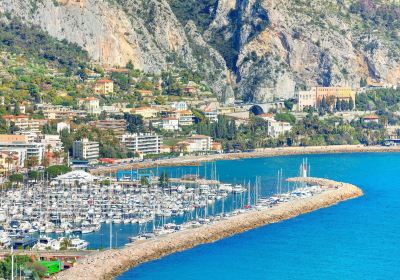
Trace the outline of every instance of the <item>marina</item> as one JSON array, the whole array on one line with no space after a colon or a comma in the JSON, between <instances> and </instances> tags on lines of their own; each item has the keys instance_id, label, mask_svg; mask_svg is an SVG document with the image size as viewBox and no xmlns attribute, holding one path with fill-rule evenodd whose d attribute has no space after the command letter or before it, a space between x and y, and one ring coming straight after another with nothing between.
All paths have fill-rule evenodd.
<instances>
[{"instance_id":1,"label":"marina","mask_svg":"<svg viewBox=\"0 0 400 280\"><path fill-rule=\"evenodd\" d=\"M303 184L284 182L282 171L278 171L275 189L271 195L262 194L262 181L257 177L252 181L234 184L224 183L218 180L216 164L211 163L203 166L202 173L199 166L195 174L180 174L182 177L172 178L164 171L160 174L154 175L154 170L142 171L136 170L118 172L115 176L96 176L83 171L73 171L50 180L44 180L37 182L30 182L1 191L0 227L0 245L4 250L9 247L45 251L100 249L120 247L187 229L200 227L223 219L250 211L266 208L300 197L308 197L322 191L318 186L307 187ZM303 160L298 172L301 177L308 177L310 166ZM90 245L87 236L97 239L96 243ZM123 229L130 229L129 235L119 232ZM103 236L106 229L109 236ZM121 235L126 237L121 241Z\"/></svg>"},{"instance_id":2,"label":"marina","mask_svg":"<svg viewBox=\"0 0 400 280\"><path fill-rule=\"evenodd\" d=\"M304 186L296 190L266 200L260 205L241 211L234 215L196 227L185 228L166 235L142 240L134 245L118 250L109 250L92 255L80 261L72 268L54 276L54 279L62 280L67 279L112 279L126 270L148 261L160 258L169 254L191 248L198 245L211 242L264 225L281 221L325 207L330 206L342 201L358 197L364 194L360 189L352 185L324 179L298 177L289 180L294 183L298 183Z\"/></svg>"},{"instance_id":3,"label":"marina","mask_svg":"<svg viewBox=\"0 0 400 280\"><path fill-rule=\"evenodd\" d=\"M0 243L3 248L32 248L38 250L52 250L69 249L84 250L89 247L92 249L111 248L151 236L164 235L179 230L183 227L195 227L244 208L246 201L258 200L257 189L239 184L234 185L221 183L216 179L216 170L211 171L211 179L201 178L197 175L187 175L180 178L169 178L166 174L156 177L150 174L130 176L121 176L97 177L83 171L75 171L59 176L52 180L47 180L25 184L2 190L0 216ZM101 245L90 246L84 239L89 234L96 234L102 226L109 226L109 242L102 240ZM114 233L113 228L121 225L130 225L134 227L132 233L124 242L117 242L118 231Z\"/></svg>"}]
</instances>

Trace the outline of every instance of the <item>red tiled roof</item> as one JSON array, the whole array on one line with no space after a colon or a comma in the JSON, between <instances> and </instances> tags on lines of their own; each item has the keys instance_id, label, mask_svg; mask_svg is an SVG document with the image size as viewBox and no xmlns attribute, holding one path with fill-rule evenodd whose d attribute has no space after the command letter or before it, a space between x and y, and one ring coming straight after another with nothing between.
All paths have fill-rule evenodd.
<instances>
[{"instance_id":1,"label":"red tiled roof","mask_svg":"<svg viewBox=\"0 0 400 280\"><path fill-rule=\"evenodd\" d=\"M379 119L379 117L375 115L367 115L362 118L364 119Z\"/></svg>"},{"instance_id":2,"label":"red tiled roof","mask_svg":"<svg viewBox=\"0 0 400 280\"><path fill-rule=\"evenodd\" d=\"M109 83L114 81L107 79L102 79L95 82L98 83Z\"/></svg>"}]
</instances>

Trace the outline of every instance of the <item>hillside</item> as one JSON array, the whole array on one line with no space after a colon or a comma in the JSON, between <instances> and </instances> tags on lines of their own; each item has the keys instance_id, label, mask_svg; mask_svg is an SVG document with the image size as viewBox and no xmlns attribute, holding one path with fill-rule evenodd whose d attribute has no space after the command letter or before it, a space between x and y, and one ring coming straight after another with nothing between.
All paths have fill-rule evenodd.
<instances>
[{"instance_id":1,"label":"hillside","mask_svg":"<svg viewBox=\"0 0 400 280\"><path fill-rule=\"evenodd\" d=\"M77 44L87 51L92 60L108 66L124 65L131 59L136 69L158 73L167 68L188 68L199 73L221 99L231 99L234 89L237 96L249 101L267 101L279 97L292 97L295 90L317 85L330 86L336 85L357 87L368 78L397 86L400 79L400 52L398 35L400 8L391 1L375 0L317 0L313 1L299 0L292 1L286 0L205 0L201 1L187 0L44 0L38 1L6 0L0 2L0 12L19 18L27 24L39 26L53 36Z\"/></svg>"}]
</instances>

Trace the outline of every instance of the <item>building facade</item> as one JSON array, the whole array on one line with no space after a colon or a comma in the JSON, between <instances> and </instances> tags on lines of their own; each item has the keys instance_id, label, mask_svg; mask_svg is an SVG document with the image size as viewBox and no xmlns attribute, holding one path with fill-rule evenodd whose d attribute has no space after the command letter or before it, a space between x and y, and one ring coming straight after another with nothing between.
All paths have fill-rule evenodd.
<instances>
[{"instance_id":1,"label":"building facade","mask_svg":"<svg viewBox=\"0 0 400 280\"><path fill-rule=\"evenodd\" d=\"M213 141L211 137L210 136L202 135L192 135L192 136L188 138L187 143L188 143L187 148L187 152L191 153L196 152L210 151L213 147Z\"/></svg>"},{"instance_id":2,"label":"building facade","mask_svg":"<svg viewBox=\"0 0 400 280\"><path fill-rule=\"evenodd\" d=\"M127 123L124 119L118 120L110 119L106 119L108 120L101 120L93 121L89 123L92 126L97 128L101 130L109 130L113 131L114 135L119 136L123 135L125 132L127 128Z\"/></svg>"},{"instance_id":3,"label":"building facade","mask_svg":"<svg viewBox=\"0 0 400 280\"><path fill-rule=\"evenodd\" d=\"M83 139L79 141L75 141L73 144L73 157L76 159L84 159L89 161L89 163L95 163L98 161L99 155L99 143L94 141L90 141L86 138Z\"/></svg>"},{"instance_id":4,"label":"building facade","mask_svg":"<svg viewBox=\"0 0 400 280\"><path fill-rule=\"evenodd\" d=\"M161 150L162 140L162 136L156 135L158 134L154 134L148 133L150 134L125 134L120 137L121 144L122 144L129 150L136 153L147 154L159 154Z\"/></svg>"},{"instance_id":5,"label":"building facade","mask_svg":"<svg viewBox=\"0 0 400 280\"><path fill-rule=\"evenodd\" d=\"M97 81L94 86L94 92L98 94L106 95L112 93L113 93L113 80L103 79Z\"/></svg>"}]
</instances>

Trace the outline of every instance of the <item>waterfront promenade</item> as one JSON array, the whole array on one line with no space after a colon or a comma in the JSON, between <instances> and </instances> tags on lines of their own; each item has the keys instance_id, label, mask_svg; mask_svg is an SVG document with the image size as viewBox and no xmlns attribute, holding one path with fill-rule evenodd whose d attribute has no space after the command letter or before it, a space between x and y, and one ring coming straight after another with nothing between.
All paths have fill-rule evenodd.
<instances>
[{"instance_id":1,"label":"waterfront promenade","mask_svg":"<svg viewBox=\"0 0 400 280\"><path fill-rule=\"evenodd\" d=\"M249 158L254 158L269 157L314 154L326 154L349 153L369 153L392 152L400 152L400 146L375 146L353 145L336 145L334 146L321 146L299 147L268 148L264 149L257 149L251 152L231 153L226 153L209 155L191 156L184 156L175 158L150 161L137 162L130 164L117 164L110 166L99 167L95 169L90 170L90 173L97 175L105 175L116 172L119 170L139 169L152 168L159 166L195 166L200 164L203 162L209 162L219 160L233 160Z\"/></svg>"},{"instance_id":2,"label":"waterfront promenade","mask_svg":"<svg viewBox=\"0 0 400 280\"><path fill-rule=\"evenodd\" d=\"M363 195L362 190L353 185L320 178L292 178L288 181L295 182L300 182L322 186L323 191L310 197L291 200L273 207L260 210L254 210L197 228L189 229L170 234L164 237L160 237L132 245L119 250L112 250L99 252L79 260L74 267L55 276L52 278L58 280L81 279L89 280L110 279L135 266L141 263L159 258L169 254L191 248L197 245L216 241L229 236L272 223L278 222L284 220L322 208L331 206L342 201L358 197Z\"/></svg>"}]
</instances>

